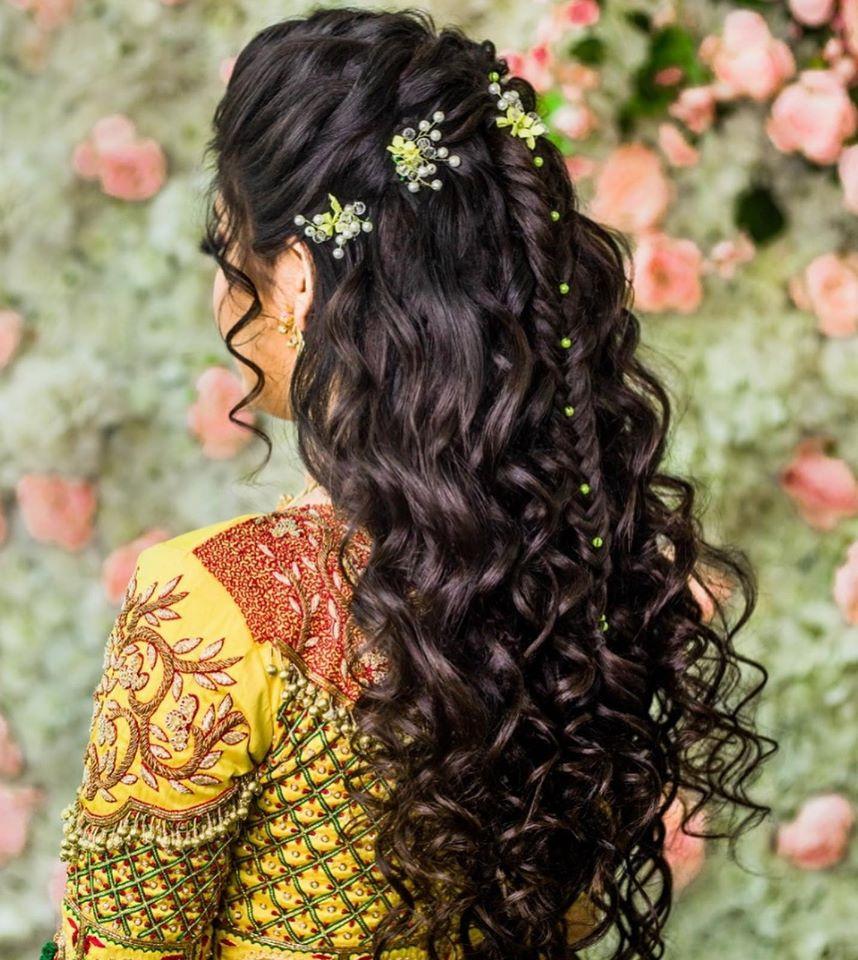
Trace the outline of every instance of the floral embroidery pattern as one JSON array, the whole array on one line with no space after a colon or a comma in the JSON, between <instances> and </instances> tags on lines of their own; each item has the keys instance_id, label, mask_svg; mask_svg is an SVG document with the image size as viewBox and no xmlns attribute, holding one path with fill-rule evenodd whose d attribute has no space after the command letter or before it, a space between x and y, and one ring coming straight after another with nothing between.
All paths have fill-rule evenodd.
<instances>
[{"instance_id":1,"label":"floral embroidery pattern","mask_svg":"<svg viewBox=\"0 0 858 960\"><path fill-rule=\"evenodd\" d=\"M217 533L193 549L195 555L222 584L238 604L257 643L270 643L291 659L297 659L306 675L328 693L353 702L360 692L357 685L347 672L347 654L364 640L349 609L351 591L338 566L337 555L344 533L344 521L329 504L311 504L253 517ZM363 531L357 532L344 559L351 577L360 572L369 557L371 538ZM381 654L372 650L361 658L365 678L372 682L388 666Z\"/></svg>"},{"instance_id":2,"label":"floral embroidery pattern","mask_svg":"<svg viewBox=\"0 0 858 960\"><path fill-rule=\"evenodd\" d=\"M236 683L229 671L242 657L234 656L218 659L225 638L207 642L200 636L183 637L170 643L163 634L163 623L182 619L176 607L190 594L177 590L183 575L172 578L158 591L158 581L147 584L138 595L136 573L128 584L121 609L108 638L101 681L95 691L90 741L84 758L83 796L90 801L97 795L107 802L118 802L111 790L119 784L134 785L140 777L151 790L158 792L163 781L180 794L194 793L189 784L211 786L221 781L209 772L223 754L220 745L239 743L248 736L248 723L242 712L234 708L230 692L210 704L199 718L200 699L186 687L194 685L214 693ZM119 738L118 724L127 724L127 736ZM159 711L171 703L161 723ZM125 745L120 755L118 743Z\"/></svg>"}]
</instances>

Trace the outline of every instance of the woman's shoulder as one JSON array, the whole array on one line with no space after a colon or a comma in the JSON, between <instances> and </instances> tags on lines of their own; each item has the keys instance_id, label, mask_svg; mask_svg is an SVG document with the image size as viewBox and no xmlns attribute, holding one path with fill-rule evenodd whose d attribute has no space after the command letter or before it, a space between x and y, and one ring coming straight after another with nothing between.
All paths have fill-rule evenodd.
<instances>
[{"instance_id":1,"label":"woman's shoulder","mask_svg":"<svg viewBox=\"0 0 858 960\"><path fill-rule=\"evenodd\" d=\"M370 539L360 528L349 537L348 522L331 503L308 503L267 512L244 514L201 527L146 548L141 555L145 567L159 569L165 578L179 570L187 572L202 598L214 606L222 606L224 593L239 612L252 640L263 646L270 643L288 656L299 655L305 672L348 695L356 694L351 681L343 676L343 662L347 648L357 637L349 606L354 581L369 555ZM349 540L343 555L345 574L339 562L340 548L345 538Z\"/></svg>"}]
</instances>

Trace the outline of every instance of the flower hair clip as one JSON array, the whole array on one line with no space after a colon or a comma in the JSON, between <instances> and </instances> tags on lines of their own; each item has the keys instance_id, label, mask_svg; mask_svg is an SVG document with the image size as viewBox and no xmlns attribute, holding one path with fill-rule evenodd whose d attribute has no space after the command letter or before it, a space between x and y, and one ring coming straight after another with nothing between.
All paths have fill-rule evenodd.
<instances>
[{"instance_id":1,"label":"flower hair clip","mask_svg":"<svg viewBox=\"0 0 858 960\"><path fill-rule=\"evenodd\" d=\"M435 125L445 120L445 114L439 110L434 113L431 120L424 119L419 122L417 129L407 127L394 137L386 149L390 152L397 172L403 180L408 180L407 188L411 192L418 192L421 186L427 186L436 191L442 189L442 181L436 177L430 181L425 178L437 172L437 161L444 161L452 167L458 167L461 161L459 155L449 154L448 147L437 145L442 133Z\"/></svg>"},{"instance_id":2,"label":"flower hair clip","mask_svg":"<svg viewBox=\"0 0 858 960\"><path fill-rule=\"evenodd\" d=\"M536 142L535 138L547 132L547 127L539 114L533 111L526 112L523 107L520 94L512 89L504 90L501 85L502 81L499 73L492 71L489 75L490 84L487 89L491 94L498 97L497 106L503 113L496 118L496 122L499 127L508 128L511 135L523 139L531 150L535 149Z\"/></svg>"},{"instance_id":3,"label":"flower hair clip","mask_svg":"<svg viewBox=\"0 0 858 960\"><path fill-rule=\"evenodd\" d=\"M331 209L323 213L316 213L308 223L307 216L299 214L294 217L294 224L305 227L304 233L318 244L334 237L336 245L332 252L333 257L340 260L344 255L343 246L362 232L370 232L373 228L373 222L368 218L360 219L366 208L362 201L354 201L342 205L334 195L328 194Z\"/></svg>"}]
</instances>

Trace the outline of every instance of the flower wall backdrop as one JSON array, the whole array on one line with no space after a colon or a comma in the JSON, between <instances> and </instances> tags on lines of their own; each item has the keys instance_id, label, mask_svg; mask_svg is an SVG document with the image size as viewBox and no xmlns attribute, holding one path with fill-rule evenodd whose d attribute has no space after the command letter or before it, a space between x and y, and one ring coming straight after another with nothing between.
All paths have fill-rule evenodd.
<instances>
[{"instance_id":1,"label":"flower wall backdrop","mask_svg":"<svg viewBox=\"0 0 858 960\"><path fill-rule=\"evenodd\" d=\"M771 677L760 721L782 745L759 784L759 796L774 807L773 820L741 843L738 864L668 823L678 894L669 936L672 959L855 960L858 935L853 827L858 775L858 142L858 0L680 0L439 1L426 4L438 18L492 38L541 93L541 108L591 214L632 236L636 301L652 359L670 383L677 404L671 467L698 478L710 534L748 549L760 572L762 596L743 648L769 666ZM151 542L240 512L273 508L277 494L300 487L300 472L286 425L267 423L278 445L274 461L255 479L247 479L264 450L225 418L241 389L210 315L211 265L197 252L208 122L238 49L263 25L307 9L297 0L136 0L0 0L0 137L0 409L0 958L32 957L52 926L59 885L59 812L74 791L106 634L138 551Z\"/></svg>"}]
</instances>

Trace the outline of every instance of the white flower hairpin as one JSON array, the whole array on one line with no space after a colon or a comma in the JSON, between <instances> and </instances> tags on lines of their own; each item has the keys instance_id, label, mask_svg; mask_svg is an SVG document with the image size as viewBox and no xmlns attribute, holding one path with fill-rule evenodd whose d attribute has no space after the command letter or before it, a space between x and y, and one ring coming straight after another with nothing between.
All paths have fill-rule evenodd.
<instances>
[{"instance_id":1,"label":"white flower hairpin","mask_svg":"<svg viewBox=\"0 0 858 960\"><path fill-rule=\"evenodd\" d=\"M547 127L539 114L534 111L526 112L523 107L520 94L515 89L503 89L500 74L496 71L492 71L489 75L490 82L488 90L491 94L498 97L497 104L499 110L504 111L496 118L496 122L499 127L508 128L511 135L523 139L531 150L535 149L536 142L535 138L547 132Z\"/></svg>"},{"instance_id":2,"label":"white flower hairpin","mask_svg":"<svg viewBox=\"0 0 858 960\"><path fill-rule=\"evenodd\" d=\"M354 201L342 205L333 194L328 194L331 209L323 213L316 213L309 222L305 215L299 214L294 217L294 223L299 226L305 226L304 233L318 243L334 238L336 245L331 254L339 260L344 256L343 246L350 240L359 235L361 231L370 232L373 228L373 222L368 218L360 218L367 208L362 201Z\"/></svg>"},{"instance_id":3,"label":"white flower hairpin","mask_svg":"<svg viewBox=\"0 0 858 960\"><path fill-rule=\"evenodd\" d=\"M437 143L441 138L441 132L436 125L445 119L445 114L439 110L434 113L431 120L424 119L419 122L417 128L407 127L394 137L386 149L390 152L397 172L403 180L407 180L407 187L410 192L417 192L423 186L427 186L436 191L442 189L442 181L437 178L430 180L425 179L437 172L437 161L447 162L451 167L458 167L461 161L458 155L450 154L448 148Z\"/></svg>"}]
</instances>

